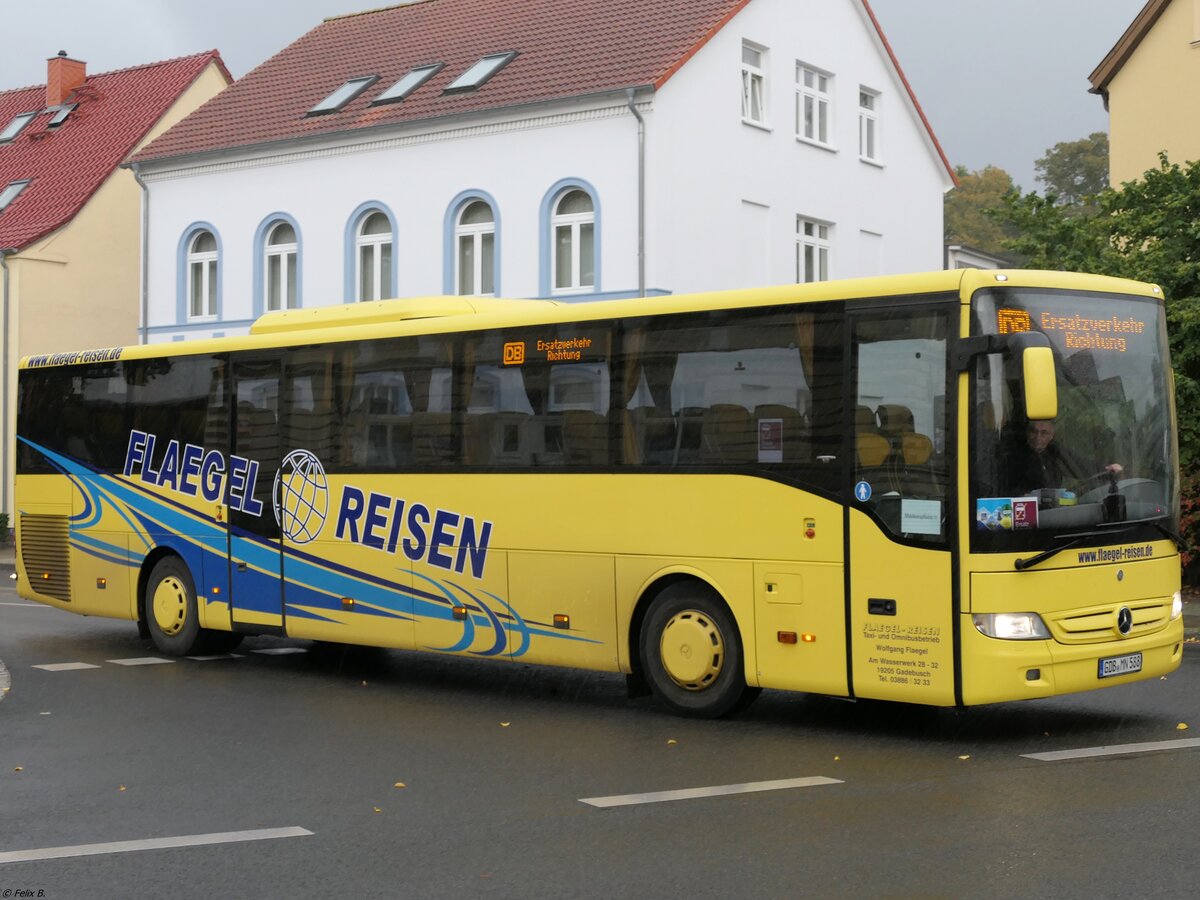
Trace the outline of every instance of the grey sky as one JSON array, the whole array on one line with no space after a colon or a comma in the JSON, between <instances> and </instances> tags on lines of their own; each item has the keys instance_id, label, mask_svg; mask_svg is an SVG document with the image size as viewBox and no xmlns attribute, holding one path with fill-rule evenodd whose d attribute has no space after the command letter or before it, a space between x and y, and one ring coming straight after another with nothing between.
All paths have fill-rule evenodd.
<instances>
[{"instance_id":1,"label":"grey sky","mask_svg":"<svg viewBox=\"0 0 1200 900\"><path fill-rule=\"evenodd\" d=\"M1101 99L1087 93L1087 76L1107 53L1144 4L1144 0L871 0L872 5L951 162L976 169L992 163L1006 169L1027 190L1035 188L1033 162L1054 144L1108 128ZM87 62L91 72L99 72L216 48L235 77L241 76L327 17L387 4L368 0L209 0L201 4L140 0L60 0L56 3L0 0L0 16L7 50L0 57L0 90L45 82L45 60L61 50ZM820 4L831 0L793 0Z\"/></svg>"}]
</instances>

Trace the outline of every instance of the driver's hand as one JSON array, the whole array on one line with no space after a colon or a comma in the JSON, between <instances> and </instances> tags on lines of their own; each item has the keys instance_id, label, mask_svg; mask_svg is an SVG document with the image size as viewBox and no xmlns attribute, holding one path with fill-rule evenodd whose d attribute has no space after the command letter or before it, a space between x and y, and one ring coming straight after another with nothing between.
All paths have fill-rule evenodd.
<instances>
[{"instance_id":1,"label":"driver's hand","mask_svg":"<svg viewBox=\"0 0 1200 900\"><path fill-rule=\"evenodd\" d=\"M1123 468L1120 464L1116 463L1112 463L1105 467L1105 471L1115 474L1120 474L1123 472Z\"/></svg>"}]
</instances>

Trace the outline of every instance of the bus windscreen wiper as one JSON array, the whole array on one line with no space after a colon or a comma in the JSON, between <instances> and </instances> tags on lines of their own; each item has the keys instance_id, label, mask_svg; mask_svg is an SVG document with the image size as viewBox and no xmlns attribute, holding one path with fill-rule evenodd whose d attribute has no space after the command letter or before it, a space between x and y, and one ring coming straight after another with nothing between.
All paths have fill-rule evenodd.
<instances>
[{"instance_id":1,"label":"bus windscreen wiper","mask_svg":"<svg viewBox=\"0 0 1200 900\"><path fill-rule=\"evenodd\" d=\"M1016 570L1021 571L1032 567L1066 550L1078 545L1087 539L1122 535L1145 523L1152 526L1174 542L1179 549L1187 549L1187 544L1181 538L1160 522L1163 517L1156 517L1116 523L1120 527L1112 529L1099 528L1092 531L1058 536L1056 539L1064 542L1031 557L1016 559L1014 566Z\"/></svg>"}]
</instances>

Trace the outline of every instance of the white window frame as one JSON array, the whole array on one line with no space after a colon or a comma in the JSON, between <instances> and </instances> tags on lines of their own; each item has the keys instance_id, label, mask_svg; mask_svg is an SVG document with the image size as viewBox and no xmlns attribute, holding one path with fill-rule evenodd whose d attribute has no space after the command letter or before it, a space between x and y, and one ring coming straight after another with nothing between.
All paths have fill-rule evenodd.
<instances>
[{"instance_id":1,"label":"white window frame","mask_svg":"<svg viewBox=\"0 0 1200 900\"><path fill-rule=\"evenodd\" d=\"M33 120L38 115L37 111L16 114L0 133L0 144L8 143L16 139L19 135Z\"/></svg>"},{"instance_id":2,"label":"white window frame","mask_svg":"<svg viewBox=\"0 0 1200 900\"><path fill-rule=\"evenodd\" d=\"M219 248L208 251L200 251L195 248L202 238L206 236L210 237L216 246L216 236L205 228L196 232L189 241L186 261L187 265L188 313L188 320L200 320L215 319L217 314L217 286L219 258ZM199 297L203 308L197 309L197 297Z\"/></svg>"},{"instance_id":3,"label":"white window frame","mask_svg":"<svg viewBox=\"0 0 1200 900\"><path fill-rule=\"evenodd\" d=\"M550 224L550 281L552 294L558 295L584 293L594 290L596 257L595 210L595 199L586 191L579 187L568 187L559 193L553 202ZM571 260L571 276L569 285L559 286L558 269L558 236L560 228L568 228L570 232ZM585 283L581 280L582 230L585 225L592 225L592 251L593 269L591 282ZM577 191L587 196L592 205L592 211L581 213L559 213L560 208L567 197Z\"/></svg>"},{"instance_id":4,"label":"white window frame","mask_svg":"<svg viewBox=\"0 0 1200 900\"><path fill-rule=\"evenodd\" d=\"M796 138L803 142L830 149L835 148L834 133L834 115L835 111L833 87L834 77L832 73L797 60L796 67Z\"/></svg>"},{"instance_id":5,"label":"white window frame","mask_svg":"<svg viewBox=\"0 0 1200 900\"><path fill-rule=\"evenodd\" d=\"M298 245L296 240L286 243L272 243L276 234L283 227L291 228L295 239L295 230L293 225L285 220L279 220L268 229L264 245L264 303L267 311L296 308L298 298ZM273 283L273 262L279 282L277 286Z\"/></svg>"},{"instance_id":6,"label":"white window frame","mask_svg":"<svg viewBox=\"0 0 1200 900\"><path fill-rule=\"evenodd\" d=\"M832 248L832 223L797 215L796 232L796 282L801 284L826 281L830 280Z\"/></svg>"},{"instance_id":7,"label":"white window frame","mask_svg":"<svg viewBox=\"0 0 1200 900\"><path fill-rule=\"evenodd\" d=\"M383 299L392 293L393 271L396 262L390 218L382 210L374 209L366 212L360 217L356 230L355 241L355 293L357 302L365 302ZM366 298L363 294L363 257L366 250L370 250L371 261L370 284L374 296ZM364 230L369 220L379 214L389 225L388 231L368 234ZM390 248L388 269L384 272L383 257L384 245Z\"/></svg>"},{"instance_id":8,"label":"white window frame","mask_svg":"<svg viewBox=\"0 0 1200 900\"><path fill-rule=\"evenodd\" d=\"M880 110L881 100L881 93L865 86L860 86L858 108L859 136L859 159L865 162L879 164L882 158L880 150L881 144Z\"/></svg>"},{"instance_id":9,"label":"white window frame","mask_svg":"<svg viewBox=\"0 0 1200 900\"><path fill-rule=\"evenodd\" d=\"M8 207L31 182L31 178L11 181L2 189L0 189L0 212Z\"/></svg>"},{"instance_id":10,"label":"white window frame","mask_svg":"<svg viewBox=\"0 0 1200 900\"><path fill-rule=\"evenodd\" d=\"M749 41L742 41L741 79L742 91L742 120L744 124L768 128L767 104L768 100L767 87L767 71L768 49L762 46ZM747 58L753 55L758 57L757 66ZM758 116L754 116L754 106L756 100L758 104Z\"/></svg>"},{"instance_id":11,"label":"white window frame","mask_svg":"<svg viewBox=\"0 0 1200 900\"><path fill-rule=\"evenodd\" d=\"M455 288L458 295L495 297L494 280L494 262L496 231L495 211L487 201L477 197L463 202L456 218L455 233ZM486 207L491 215L490 221L478 223L464 223L465 213L477 204ZM484 266L484 243L487 236L491 236L493 257L490 265ZM471 256L471 272L465 272L463 266L464 250L469 247ZM484 292L485 278L491 284L492 290ZM464 278L469 274L470 284L464 284Z\"/></svg>"}]
</instances>

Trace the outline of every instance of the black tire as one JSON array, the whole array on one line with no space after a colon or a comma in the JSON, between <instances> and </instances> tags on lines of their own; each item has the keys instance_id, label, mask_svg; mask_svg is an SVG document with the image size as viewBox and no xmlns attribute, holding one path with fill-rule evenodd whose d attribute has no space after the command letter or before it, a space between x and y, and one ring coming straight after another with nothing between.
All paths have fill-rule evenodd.
<instances>
[{"instance_id":1,"label":"black tire","mask_svg":"<svg viewBox=\"0 0 1200 900\"><path fill-rule=\"evenodd\" d=\"M196 595L194 583L187 567L179 557L169 556L160 560L153 568L146 586L144 610L146 624L156 647L166 655L183 656L195 650L204 632L199 626Z\"/></svg>"},{"instance_id":2,"label":"black tire","mask_svg":"<svg viewBox=\"0 0 1200 900\"><path fill-rule=\"evenodd\" d=\"M687 717L715 718L727 715L745 706L759 692L745 684L742 644L736 624L724 603L708 587L695 583L679 583L668 587L655 599L644 620L639 637L639 655L644 677L659 700L673 712Z\"/></svg>"}]
</instances>

